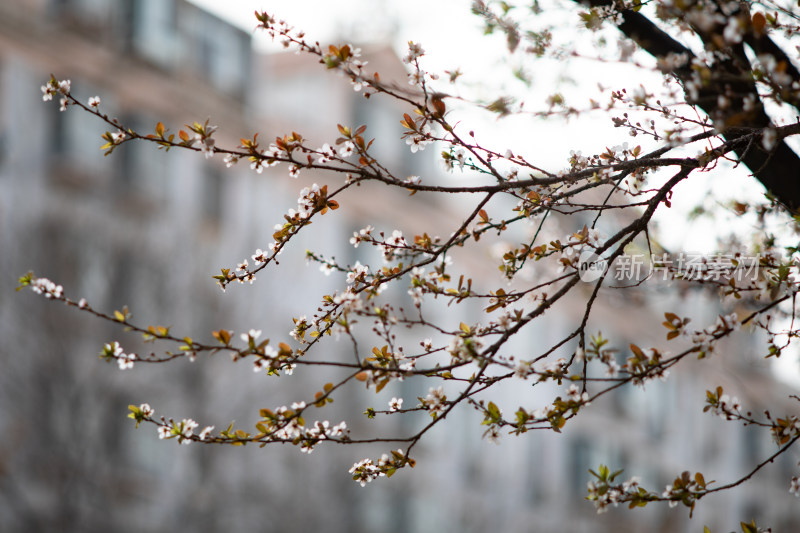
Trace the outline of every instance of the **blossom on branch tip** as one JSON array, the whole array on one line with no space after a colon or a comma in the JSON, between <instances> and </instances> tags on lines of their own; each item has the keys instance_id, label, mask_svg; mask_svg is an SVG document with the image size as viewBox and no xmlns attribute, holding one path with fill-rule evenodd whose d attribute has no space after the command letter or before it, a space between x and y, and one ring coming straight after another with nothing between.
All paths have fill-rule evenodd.
<instances>
[{"instance_id":1,"label":"blossom on branch tip","mask_svg":"<svg viewBox=\"0 0 800 533\"><path fill-rule=\"evenodd\" d=\"M134 353L129 354L121 353L117 358L118 365L121 370L129 369L134 367L134 362L137 358L137 355Z\"/></svg>"},{"instance_id":2,"label":"blossom on branch tip","mask_svg":"<svg viewBox=\"0 0 800 533\"><path fill-rule=\"evenodd\" d=\"M353 268L347 275L346 281L348 284L352 284L358 281L364 281L365 277L369 272L369 265L362 265L358 260Z\"/></svg>"},{"instance_id":3,"label":"blossom on branch tip","mask_svg":"<svg viewBox=\"0 0 800 533\"><path fill-rule=\"evenodd\" d=\"M491 426L484 434L488 440L494 444L499 444L501 435L499 428L496 426Z\"/></svg>"},{"instance_id":4,"label":"blossom on branch tip","mask_svg":"<svg viewBox=\"0 0 800 533\"><path fill-rule=\"evenodd\" d=\"M154 413L154 411L148 403L142 403L144 404L140 404L139 408L142 413L143 417L150 418Z\"/></svg>"},{"instance_id":5,"label":"blossom on branch tip","mask_svg":"<svg viewBox=\"0 0 800 533\"><path fill-rule=\"evenodd\" d=\"M349 242L353 245L354 248L357 248L361 241L367 239L371 239L371 233L374 229L370 224L368 226L354 233Z\"/></svg>"},{"instance_id":6,"label":"blossom on branch tip","mask_svg":"<svg viewBox=\"0 0 800 533\"><path fill-rule=\"evenodd\" d=\"M45 85L41 86L42 96L43 101L51 101L54 95L58 93L66 96L70 93L71 87L71 80L64 80L58 81L52 78ZM63 101L61 106L64 107Z\"/></svg>"},{"instance_id":7,"label":"blossom on branch tip","mask_svg":"<svg viewBox=\"0 0 800 533\"><path fill-rule=\"evenodd\" d=\"M403 59L404 62L408 64L413 62L424 54L425 52L421 45L412 41L408 41L408 52Z\"/></svg>"},{"instance_id":8,"label":"blossom on branch tip","mask_svg":"<svg viewBox=\"0 0 800 533\"><path fill-rule=\"evenodd\" d=\"M166 439L171 437L172 435L172 428L168 426L158 426L157 431L159 439Z\"/></svg>"},{"instance_id":9,"label":"blossom on branch tip","mask_svg":"<svg viewBox=\"0 0 800 533\"><path fill-rule=\"evenodd\" d=\"M61 298L63 291L63 287L46 278L36 278L31 284L32 290L37 294L43 295L47 298Z\"/></svg>"},{"instance_id":10,"label":"blossom on branch tip","mask_svg":"<svg viewBox=\"0 0 800 533\"><path fill-rule=\"evenodd\" d=\"M40 87L43 94L41 99L44 101L51 101L53 97L57 92L57 88L50 83L47 84Z\"/></svg>"},{"instance_id":11,"label":"blossom on branch tip","mask_svg":"<svg viewBox=\"0 0 800 533\"><path fill-rule=\"evenodd\" d=\"M587 391L582 392L576 384L572 384L569 388L567 393L570 401L577 403L581 403L585 405L589 405L589 395Z\"/></svg>"},{"instance_id":12,"label":"blossom on branch tip","mask_svg":"<svg viewBox=\"0 0 800 533\"><path fill-rule=\"evenodd\" d=\"M104 344L104 354L109 355L114 358L118 357L119 355L123 354L123 349L117 341L113 341L115 342Z\"/></svg>"},{"instance_id":13,"label":"blossom on branch tip","mask_svg":"<svg viewBox=\"0 0 800 533\"><path fill-rule=\"evenodd\" d=\"M398 249L405 248L408 246L403 234L400 230L393 230L392 235L387 239L381 247L383 251L384 261L390 261L394 259Z\"/></svg>"},{"instance_id":14,"label":"blossom on branch tip","mask_svg":"<svg viewBox=\"0 0 800 533\"><path fill-rule=\"evenodd\" d=\"M519 361L514 369L514 373L515 377L522 379L526 379L533 371L532 362L530 361Z\"/></svg>"},{"instance_id":15,"label":"blossom on branch tip","mask_svg":"<svg viewBox=\"0 0 800 533\"><path fill-rule=\"evenodd\" d=\"M355 144L351 141L348 140L343 143L339 150L339 154L341 158L346 158L352 155L355 151Z\"/></svg>"},{"instance_id":16,"label":"blossom on branch tip","mask_svg":"<svg viewBox=\"0 0 800 533\"><path fill-rule=\"evenodd\" d=\"M335 294L333 298L333 303L337 305L342 305L342 311L346 313L363 310L363 303L358 293L354 291L352 287L348 287L348 289L342 293Z\"/></svg>"},{"instance_id":17,"label":"blossom on branch tip","mask_svg":"<svg viewBox=\"0 0 800 533\"><path fill-rule=\"evenodd\" d=\"M444 393L442 386L435 388L430 388L429 393L425 398L421 398L421 407L422 407L430 412L431 416L436 417L445 410L447 397Z\"/></svg>"},{"instance_id":18,"label":"blossom on branch tip","mask_svg":"<svg viewBox=\"0 0 800 533\"><path fill-rule=\"evenodd\" d=\"M240 337L244 342L248 342L252 341L254 342L262 335L262 330L250 329L248 333L241 333Z\"/></svg>"},{"instance_id":19,"label":"blossom on branch tip","mask_svg":"<svg viewBox=\"0 0 800 533\"><path fill-rule=\"evenodd\" d=\"M426 145L434 141L429 138L431 130L429 126L426 124L420 128L419 133L409 135L406 139L406 144L409 146L412 153L416 153L417 151L424 150Z\"/></svg>"},{"instance_id":20,"label":"blossom on branch tip","mask_svg":"<svg viewBox=\"0 0 800 533\"><path fill-rule=\"evenodd\" d=\"M394 397L389 401L389 407L390 411L394 412L399 411L402 407L403 399Z\"/></svg>"},{"instance_id":21,"label":"blossom on branch tip","mask_svg":"<svg viewBox=\"0 0 800 533\"><path fill-rule=\"evenodd\" d=\"M368 87L369 83L362 77L358 76L354 76L351 81L353 88L355 92L360 92L364 87Z\"/></svg>"},{"instance_id":22,"label":"blossom on branch tip","mask_svg":"<svg viewBox=\"0 0 800 533\"><path fill-rule=\"evenodd\" d=\"M181 444L187 444L191 443L191 438L193 434L194 429L198 427L198 423L191 419L183 419L177 427L178 431L178 439Z\"/></svg>"},{"instance_id":23,"label":"blossom on branch tip","mask_svg":"<svg viewBox=\"0 0 800 533\"><path fill-rule=\"evenodd\" d=\"M334 149L330 145L326 143L317 151L318 153L317 164L324 164L329 162L336 157L336 153Z\"/></svg>"},{"instance_id":24,"label":"blossom on branch tip","mask_svg":"<svg viewBox=\"0 0 800 533\"><path fill-rule=\"evenodd\" d=\"M257 265L266 263L267 259L268 253L264 251L259 248L251 257L255 264Z\"/></svg>"}]
</instances>

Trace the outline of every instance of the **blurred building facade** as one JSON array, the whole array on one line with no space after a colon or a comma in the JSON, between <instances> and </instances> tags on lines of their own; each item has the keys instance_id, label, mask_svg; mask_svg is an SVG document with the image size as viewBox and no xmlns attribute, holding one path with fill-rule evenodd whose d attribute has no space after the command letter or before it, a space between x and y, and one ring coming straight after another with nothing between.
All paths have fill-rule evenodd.
<instances>
[{"instance_id":1,"label":"blurred building facade","mask_svg":"<svg viewBox=\"0 0 800 533\"><path fill-rule=\"evenodd\" d=\"M504 436L499 447L481 439L480 415L459 410L419 450L419 467L362 489L348 479L347 467L370 452L322 448L307 456L294 449L252 449L181 446L158 440L152 430L134 430L126 406L147 401L160 413L224 427L232 420L288 401L296 386L318 386L313 376L299 375L276 383L223 359L140 366L123 372L94 358L105 342L116 339L127 345L121 331L75 311L8 290L0 292L0 354L6 367L0 379L0 513L3 531L163 531L180 527L209 532L225 529L399 532L504 530L509 532L682 531L734 527L739 520L758 518L782 531L800 527L787 483L798 457L784 456L778 466L757 475L746 489L701 502L691 522L684 513L661 506L641 511L615 510L600 516L583 500L589 470L602 462L642 476L644 486L661 488L686 467L722 482L739 476L775 448L762 434L702 415L702 400L710 382L732 387L746 405L769 404L779 386L745 354L756 346L728 346L737 356L687 364L666 382L620 391L568 426L563 434ZM294 203L300 184L324 179L310 173L297 183L278 171L256 175L244 163L226 170L221 158L174 150L167 154L143 143L125 143L110 157L102 157L100 135L108 128L86 113L42 103L39 88L51 76L70 79L77 97L102 96L101 110L144 132L160 121L173 129L211 116L220 146L234 146L257 131L267 139L294 129L321 143L335 136L335 123L368 124L379 156L399 174L436 175L430 159L413 157L399 137L403 109L391 101L365 100L341 79L292 54L259 57L252 52L250 35L182 0L12 0L0 3L0 265L5 286L29 269L64 285L66 292L108 312L128 304L136 318L200 336L214 329L264 329L265 337L284 338L291 324L274 321L306 313L335 282L301 266L306 243L298 241L274 276L221 294L209 276L266 246L274 225ZM418 195L412 208L404 195L382 189L359 191L316 231L328 248L319 251L353 264L359 257L347 241L354 230L389 219L452 231L452 210ZM612 302L597 307L598 328L624 348L627 340L662 342L654 302ZM427 391L407 382L379 396L359 390L339 399L332 415L346 417L401 394L408 404ZM580 301L554 310L551 321L516 340L519 351L556 339L573 325ZM554 389L535 391L521 383L504 388L496 401L506 411L533 404ZM365 50L375 71L402 79L402 65L387 47ZM441 309L449 319L472 323L481 308ZM675 307L699 309L699 318L713 322L715 309L675 301ZM347 419L355 431L366 421Z\"/></svg>"}]
</instances>

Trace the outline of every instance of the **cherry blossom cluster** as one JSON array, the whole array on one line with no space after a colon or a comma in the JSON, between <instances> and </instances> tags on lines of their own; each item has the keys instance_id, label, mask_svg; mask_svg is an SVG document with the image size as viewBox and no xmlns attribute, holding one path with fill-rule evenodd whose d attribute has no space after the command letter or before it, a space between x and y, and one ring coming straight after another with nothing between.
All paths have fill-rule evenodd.
<instances>
[{"instance_id":1,"label":"cherry blossom cluster","mask_svg":"<svg viewBox=\"0 0 800 533\"><path fill-rule=\"evenodd\" d=\"M721 315L717 318L716 322L712 327L690 332L684 329L682 331L683 335L688 335L692 343L696 346L700 348L702 356L714 353L716 343L721 337L739 329L741 325L736 313L732 313L726 316Z\"/></svg>"},{"instance_id":2,"label":"cherry blossom cluster","mask_svg":"<svg viewBox=\"0 0 800 533\"><path fill-rule=\"evenodd\" d=\"M785 418L776 420L771 429L773 438L778 445L784 445L793 439L800 438L800 418L794 415L790 415Z\"/></svg>"},{"instance_id":3,"label":"cherry blossom cluster","mask_svg":"<svg viewBox=\"0 0 800 533\"><path fill-rule=\"evenodd\" d=\"M567 392L567 398L570 402L574 402L576 404L582 404L586 406L590 405L589 394L586 390L582 391L580 387L575 384L571 384Z\"/></svg>"},{"instance_id":4,"label":"cherry blossom cluster","mask_svg":"<svg viewBox=\"0 0 800 533\"><path fill-rule=\"evenodd\" d=\"M36 278L30 285L32 290L37 294L43 295L47 298L54 298L58 299L62 297L63 293L63 287L46 278Z\"/></svg>"},{"instance_id":5,"label":"cherry blossom cluster","mask_svg":"<svg viewBox=\"0 0 800 533\"><path fill-rule=\"evenodd\" d=\"M640 486L640 482L637 477L633 477L623 483L613 483L617 476L622 473L622 469L612 473L602 464L597 472L590 470L590 474L598 478L587 483L588 493L587 499L593 502L599 514L607 511L610 506L615 506L625 502L630 502L630 507L644 506L653 501L667 501L670 507L675 507L680 503L693 510L697 500L709 492L708 485L712 482L706 482L703 475L698 472L693 476L687 471L676 477L673 483L666 486L664 491L660 494L649 491Z\"/></svg>"},{"instance_id":6,"label":"cherry blossom cluster","mask_svg":"<svg viewBox=\"0 0 800 533\"><path fill-rule=\"evenodd\" d=\"M317 207L321 189L319 185L315 183L310 187L304 187L300 192L297 201L297 210L290 209L287 215L288 219L293 220L297 218L304 219L309 218L312 213ZM276 230L280 230L282 226L276 226Z\"/></svg>"},{"instance_id":7,"label":"cherry blossom cluster","mask_svg":"<svg viewBox=\"0 0 800 533\"><path fill-rule=\"evenodd\" d=\"M451 357L451 364L457 365L473 361L478 356L483 345L480 339L475 337L480 332L470 331L470 333L451 337L447 350Z\"/></svg>"},{"instance_id":8,"label":"cherry blossom cluster","mask_svg":"<svg viewBox=\"0 0 800 533\"><path fill-rule=\"evenodd\" d=\"M425 90L427 80L435 81L439 78L438 74L427 72L420 67L419 59L426 53L420 44L409 40L407 54L403 57L403 62L411 66L413 70L408 74L409 80L409 84L421 88Z\"/></svg>"},{"instance_id":9,"label":"cherry blossom cluster","mask_svg":"<svg viewBox=\"0 0 800 533\"><path fill-rule=\"evenodd\" d=\"M410 286L408 293L411 296L415 306L419 308L422 304L424 293L431 288L431 284L435 282L436 272L431 272L426 276L424 267L413 267L411 271Z\"/></svg>"},{"instance_id":10,"label":"cherry blossom cluster","mask_svg":"<svg viewBox=\"0 0 800 533\"><path fill-rule=\"evenodd\" d=\"M419 398L421 407L429 412L432 417L435 418L441 414L447 406L447 398L442 386L434 388L431 388L425 398Z\"/></svg>"},{"instance_id":11,"label":"cherry blossom cluster","mask_svg":"<svg viewBox=\"0 0 800 533\"><path fill-rule=\"evenodd\" d=\"M463 171L464 168L468 161L467 152L462 148L454 148L450 147L450 150L442 152L440 161L443 169L448 172L452 172L456 166ZM414 151L414 147L412 139L410 138L405 141L412 146L412 151Z\"/></svg>"},{"instance_id":12,"label":"cherry blossom cluster","mask_svg":"<svg viewBox=\"0 0 800 533\"><path fill-rule=\"evenodd\" d=\"M631 345L632 356L628 358L622 368L632 376L631 382L635 385L644 386L647 381L656 378L664 382L669 374L664 365L663 360L669 358L669 352L661 351L655 348L641 349L634 345Z\"/></svg>"},{"instance_id":13,"label":"cherry blossom cluster","mask_svg":"<svg viewBox=\"0 0 800 533\"><path fill-rule=\"evenodd\" d=\"M70 101L69 98L71 87L71 80L64 80L58 81L53 77L44 85L41 87L43 101L51 101L56 94L62 94L59 111L65 111Z\"/></svg>"},{"instance_id":14,"label":"cherry blossom cluster","mask_svg":"<svg viewBox=\"0 0 800 533\"><path fill-rule=\"evenodd\" d=\"M690 473L686 471L676 478L671 485L666 485L665 489L662 494L662 498L667 499L670 507L674 507L681 503L688 507L693 508L697 498L707 492L707 484L702 474L698 472L693 478Z\"/></svg>"},{"instance_id":15,"label":"cherry blossom cluster","mask_svg":"<svg viewBox=\"0 0 800 533\"><path fill-rule=\"evenodd\" d=\"M362 298L363 293L352 287L348 287L345 291L335 291L331 299L325 302L328 305L339 308L343 317L353 313L358 313L363 311L365 307L364 301ZM353 323L347 323L346 320L338 322L333 331L338 335L347 331L352 331ZM380 288L385 288L385 285L381 285Z\"/></svg>"},{"instance_id":16,"label":"cherry blossom cluster","mask_svg":"<svg viewBox=\"0 0 800 533\"><path fill-rule=\"evenodd\" d=\"M138 406L130 405L128 409L132 412L127 416L135 420L137 428L141 422L151 422L157 424L157 433L160 439L168 439L177 438L181 444L189 444L194 440L205 441L213 430L214 426L206 426L199 434L195 435L194 430L198 427L198 423L191 419L184 419L177 423L172 419L167 420L162 417L160 422L153 420L154 410L149 404L143 403Z\"/></svg>"},{"instance_id":17,"label":"cherry blossom cluster","mask_svg":"<svg viewBox=\"0 0 800 533\"><path fill-rule=\"evenodd\" d=\"M408 120L402 122L410 130L404 134L406 142L412 153L424 150L426 146L435 141L432 135L432 131L430 126L427 122L425 118L420 118L415 121L408 122Z\"/></svg>"},{"instance_id":18,"label":"cherry blossom cluster","mask_svg":"<svg viewBox=\"0 0 800 533\"><path fill-rule=\"evenodd\" d=\"M540 369L535 372L539 375L539 381L543 382L549 380L553 380L558 381L564 378L568 370L569 364L566 358L560 357L555 360L548 361L544 361Z\"/></svg>"},{"instance_id":19,"label":"cherry blossom cluster","mask_svg":"<svg viewBox=\"0 0 800 533\"><path fill-rule=\"evenodd\" d=\"M190 139L191 144L199 143L201 152L203 153L206 159L213 157L215 150L215 139L211 136L219 127L209 125L208 120L203 124L201 124L196 122L188 128L194 133L194 138ZM226 164L230 162L230 160L226 160Z\"/></svg>"},{"instance_id":20,"label":"cherry blossom cluster","mask_svg":"<svg viewBox=\"0 0 800 533\"><path fill-rule=\"evenodd\" d=\"M306 315L301 315L298 317L292 319L294 323L294 328L289 332L291 337L297 341L301 343L306 343L305 334L312 326L312 323L308 321Z\"/></svg>"},{"instance_id":21,"label":"cherry blossom cluster","mask_svg":"<svg viewBox=\"0 0 800 533\"><path fill-rule=\"evenodd\" d=\"M408 248L408 244L405 239L402 232L399 230L393 230L391 235L385 239L382 245L379 245L382 249L384 260L388 262L394 260L398 254L400 252L404 249ZM382 232L380 236L384 236Z\"/></svg>"},{"instance_id":22,"label":"cherry blossom cluster","mask_svg":"<svg viewBox=\"0 0 800 533\"><path fill-rule=\"evenodd\" d=\"M138 358L137 354L133 353L124 353L123 349L117 341L111 343L105 344L100 356L102 358L109 361L114 359L118 364L120 369L123 370L133 368L135 362Z\"/></svg>"},{"instance_id":23,"label":"cherry blossom cluster","mask_svg":"<svg viewBox=\"0 0 800 533\"><path fill-rule=\"evenodd\" d=\"M157 426L157 431L159 439L171 439L176 438L180 444L188 445L194 440L205 441L214 428L213 426L206 426L200 433L195 436L194 430L199 426L197 422L192 419L186 418L177 423L172 419L166 420L162 419L161 423ZM151 413L147 418L152 418L152 410Z\"/></svg>"},{"instance_id":24,"label":"cherry blossom cluster","mask_svg":"<svg viewBox=\"0 0 800 533\"><path fill-rule=\"evenodd\" d=\"M737 397L733 397L723 393L722 387L717 387L715 391L707 391L707 406L703 409L726 420L742 419L741 409L742 409L741 403Z\"/></svg>"},{"instance_id":25,"label":"cherry blossom cluster","mask_svg":"<svg viewBox=\"0 0 800 533\"><path fill-rule=\"evenodd\" d=\"M358 248L359 244L363 241L370 242L372 239L372 232L374 229L370 224L368 226L354 233L349 242L354 248Z\"/></svg>"},{"instance_id":26,"label":"cherry blossom cluster","mask_svg":"<svg viewBox=\"0 0 800 533\"><path fill-rule=\"evenodd\" d=\"M376 246L382 253L384 261L387 263L406 255L411 254L415 251L414 247L407 241L402 231L395 229L387 238L384 232L378 232L378 236L374 235L375 230L371 225L354 232L349 241L354 248L358 248L361 243L368 243ZM438 236L429 243L425 243L428 247L432 244L438 241Z\"/></svg>"},{"instance_id":27,"label":"cherry blossom cluster","mask_svg":"<svg viewBox=\"0 0 800 533\"><path fill-rule=\"evenodd\" d=\"M393 351L389 349L388 345L384 345L382 348L374 347L370 356L366 358L364 366L367 369L361 372L356 376L359 380L364 382L367 388L375 386L377 391L379 391L392 380L403 381L407 374L411 373L414 369L416 364L416 359L412 357L407 357L401 350Z\"/></svg>"},{"instance_id":28,"label":"cherry blossom cluster","mask_svg":"<svg viewBox=\"0 0 800 533\"><path fill-rule=\"evenodd\" d=\"M380 477L386 476L390 476L398 469L408 465L414 467L414 462L400 449L391 451L391 454L383 454L376 464L372 459L366 458L354 464L349 471L352 475L353 480L360 484L363 488L368 483Z\"/></svg>"},{"instance_id":29,"label":"cherry blossom cluster","mask_svg":"<svg viewBox=\"0 0 800 533\"><path fill-rule=\"evenodd\" d=\"M349 429L344 421L332 427L328 421L316 421L309 427L304 425L302 414L307 406L305 402L295 402L290 407L282 406L273 411L268 409L260 409L262 419L256 426L260 433L256 438L268 441L275 440L294 443L300 446L302 452L310 454L316 445L325 440L332 439L349 440Z\"/></svg>"},{"instance_id":30,"label":"cherry blossom cluster","mask_svg":"<svg viewBox=\"0 0 800 533\"><path fill-rule=\"evenodd\" d=\"M286 48L294 46L298 53L304 52L318 56L323 64L329 69L336 69L339 73L348 77L355 91L360 91L366 87L371 87L373 80L363 71L368 62L361 61L361 50L349 44L341 46L330 45L326 53L318 43L308 43L305 39L305 32L297 31L284 21L277 19L266 12L256 12L256 17L259 23L258 28L266 30L273 40L277 39Z\"/></svg>"},{"instance_id":31,"label":"cherry blossom cluster","mask_svg":"<svg viewBox=\"0 0 800 533\"><path fill-rule=\"evenodd\" d=\"M622 502L630 501L632 498L641 497L641 490L639 478L635 476L620 484L612 485L604 481L596 481L592 480L587 483L587 495L586 499L593 502L598 514L602 514L608 511L610 506L616 507Z\"/></svg>"},{"instance_id":32,"label":"cherry blossom cluster","mask_svg":"<svg viewBox=\"0 0 800 533\"><path fill-rule=\"evenodd\" d=\"M580 347L576 349L575 356L575 360L579 363L583 361L598 360L605 368L605 376L611 378L616 378L619 374L621 367L616 356L616 350L602 348L603 344L597 346L597 338L592 339L592 345L587 351Z\"/></svg>"},{"instance_id":33,"label":"cherry blossom cluster","mask_svg":"<svg viewBox=\"0 0 800 533\"><path fill-rule=\"evenodd\" d=\"M366 265L362 265L358 260L352 269L352 270L348 272L346 282L350 285L361 283L364 283L369 272L369 267Z\"/></svg>"}]
</instances>

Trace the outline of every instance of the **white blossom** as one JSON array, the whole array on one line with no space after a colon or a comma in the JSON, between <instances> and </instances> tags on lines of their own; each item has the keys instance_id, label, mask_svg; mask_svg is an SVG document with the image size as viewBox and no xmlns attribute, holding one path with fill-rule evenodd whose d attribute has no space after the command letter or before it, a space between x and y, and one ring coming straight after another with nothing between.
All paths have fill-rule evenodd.
<instances>
[{"instance_id":1,"label":"white blossom","mask_svg":"<svg viewBox=\"0 0 800 533\"><path fill-rule=\"evenodd\" d=\"M424 49L417 43L412 42L414 41L409 41L408 44L409 49L407 55L402 59L406 63L411 63L413 62L425 53Z\"/></svg>"},{"instance_id":2,"label":"white blossom","mask_svg":"<svg viewBox=\"0 0 800 533\"><path fill-rule=\"evenodd\" d=\"M390 411L395 412L401 409L402 407L403 399L394 397L389 401L389 407Z\"/></svg>"}]
</instances>

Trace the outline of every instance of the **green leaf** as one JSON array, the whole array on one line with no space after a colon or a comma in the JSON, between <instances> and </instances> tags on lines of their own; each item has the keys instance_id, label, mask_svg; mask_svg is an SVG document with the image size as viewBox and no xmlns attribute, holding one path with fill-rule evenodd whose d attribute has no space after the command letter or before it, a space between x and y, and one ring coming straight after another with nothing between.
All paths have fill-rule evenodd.
<instances>
[{"instance_id":1,"label":"green leaf","mask_svg":"<svg viewBox=\"0 0 800 533\"><path fill-rule=\"evenodd\" d=\"M758 528L755 522L755 520L752 520L749 524L742 522L740 523L743 533L758 533Z\"/></svg>"},{"instance_id":2,"label":"green leaf","mask_svg":"<svg viewBox=\"0 0 800 533\"><path fill-rule=\"evenodd\" d=\"M488 407L487 405L487 410L491 418L495 421L500 419L501 415L500 409L493 402L489 402Z\"/></svg>"}]
</instances>

